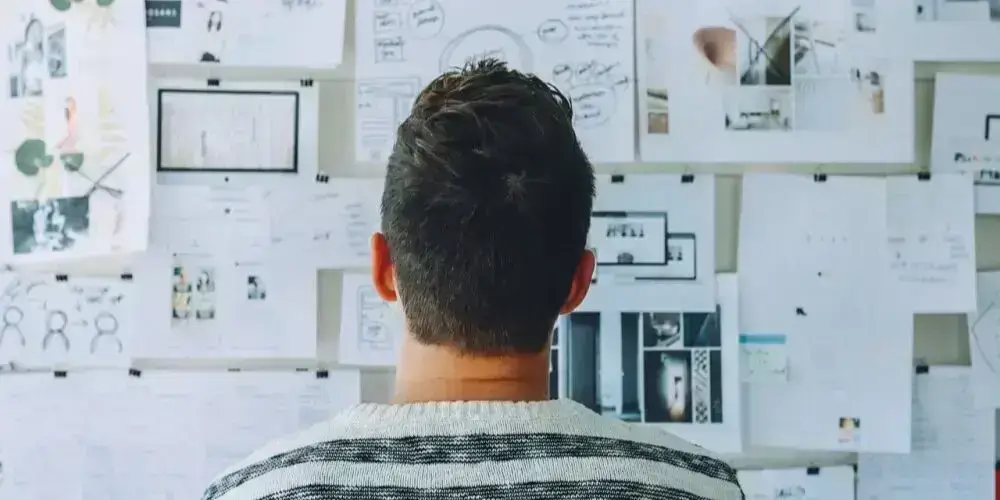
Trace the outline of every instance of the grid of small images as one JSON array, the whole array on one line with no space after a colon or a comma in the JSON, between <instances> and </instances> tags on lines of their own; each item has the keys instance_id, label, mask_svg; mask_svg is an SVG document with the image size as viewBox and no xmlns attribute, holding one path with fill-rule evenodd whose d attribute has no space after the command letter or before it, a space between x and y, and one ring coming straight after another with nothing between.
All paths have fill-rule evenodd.
<instances>
[{"instance_id":1,"label":"grid of small images","mask_svg":"<svg viewBox=\"0 0 1000 500\"><path fill-rule=\"evenodd\" d=\"M603 415L633 422L701 424L721 423L723 419L722 368L720 314L718 310L714 312L626 312L602 322L602 314L595 312L573 313L566 318L563 335L554 336L550 378L550 393L553 398L563 390L562 396L572 399Z\"/></svg>"},{"instance_id":2,"label":"grid of small images","mask_svg":"<svg viewBox=\"0 0 1000 500\"><path fill-rule=\"evenodd\" d=\"M849 55L848 36L866 36L875 33L874 0L852 0L849 16L839 15L835 7L828 13L812 12L800 5L778 15L731 16L729 27L703 26L695 31L695 47L712 68L712 80L722 88L725 113L723 126L730 131L836 131L859 127L879 126L885 114L885 64L877 61L860 64Z\"/></svg>"}]
</instances>

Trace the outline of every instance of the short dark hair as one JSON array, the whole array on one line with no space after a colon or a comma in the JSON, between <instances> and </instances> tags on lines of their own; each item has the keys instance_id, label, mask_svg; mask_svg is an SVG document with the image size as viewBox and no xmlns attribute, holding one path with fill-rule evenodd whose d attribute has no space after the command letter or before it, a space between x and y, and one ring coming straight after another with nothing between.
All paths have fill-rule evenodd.
<instances>
[{"instance_id":1,"label":"short dark hair","mask_svg":"<svg viewBox=\"0 0 1000 500\"><path fill-rule=\"evenodd\" d=\"M422 344L449 346L467 354L483 355L540 352L548 342L560 310L568 296L574 274L585 251L595 188L593 168L574 133L571 103L561 92L537 77L510 69L504 62L488 58L440 75L418 94L409 117L400 125L388 165L381 207L382 227L396 274L397 288L411 334Z\"/></svg>"}]
</instances>

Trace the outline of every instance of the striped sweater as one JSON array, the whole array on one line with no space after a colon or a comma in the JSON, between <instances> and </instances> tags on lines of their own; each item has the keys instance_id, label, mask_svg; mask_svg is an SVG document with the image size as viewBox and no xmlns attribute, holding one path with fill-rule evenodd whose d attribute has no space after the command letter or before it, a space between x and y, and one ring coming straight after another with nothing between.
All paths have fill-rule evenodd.
<instances>
[{"instance_id":1,"label":"striped sweater","mask_svg":"<svg viewBox=\"0 0 1000 500\"><path fill-rule=\"evenodd\" d=\"M417 500L500 499L525 500L586 499L615 500L624 499L743 500L734 469L694 445L663 431L604 418L569 400L529 403L483 402L394 405L361 404L290 438L270 444L224 474L208 487L202 500Z\"/></svg>"}]
</instances>

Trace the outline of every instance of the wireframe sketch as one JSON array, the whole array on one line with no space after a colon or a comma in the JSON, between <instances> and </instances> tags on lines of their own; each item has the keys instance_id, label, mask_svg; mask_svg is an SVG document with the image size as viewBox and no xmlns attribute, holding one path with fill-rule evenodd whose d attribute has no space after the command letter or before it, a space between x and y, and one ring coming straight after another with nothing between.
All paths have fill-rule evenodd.
<instances>
[{"instance_id":1,"label":"wireframe sketch","mask_svg":"<svg viewBox=\"0 0 1000 500\"><path fill-rule=\"evenodd\" d=\"M917 21L968 22L1000 22L1000 0L915 0L915 12Z\"/></svg>"},{"instance_id":2,"label":"wireframe sketch","mask_svg":"<svg viewBox=\"0 0 1000 500\"><path fill-rule=\"evenodd\" d=\"M639 212L625 213L595 212L592 217L592 222L588 240L590 245L595 251L599 265L666 265L668 261L667 250L668 218L666 213Z\"/></svg>"},{"instance_id":3,"label":"wireframe sketch","mask_svg":"<svg viewBox=\"0 0 1000 500\"><path fill-rule=\"evenodd\" d=\"M207 266L187 266L179 265L173 267L172 302L172 316L174 323L183 322L192 320L197 321L213 320L216 316L216 294L215 269Z\"/></svg>"},{"instance_id":4,"label":"wireframe sketch","mask_svg":"<svg viewBox=\"0 0 1000 500\"><path fill-rule=\"evenodd\" d=\"M390 305L380 298L373 287L363 287L358 289L358 309L357 313L359 320L359 350L378 351L391 350L394 346L393 328L394 324L391 317Z\"/></svg>"},{"instance_id":5,"label":"wireframe sketch","mask_svg":"<svg viewBox=\"0 0 1000 500\"><path fill-rule=\"evenodd\" d=\"M496 25L486 25L472 28L454 37L443 49L439 62L439 70L443 72L454 68L463 66L468 60L480 60L488 58L495 58L506 61L512 66L527 72L534 72L534 55L530 47L520 35L507 27Z\"/></svg>"},{"instance_id":6,"label":"wireframe sketch","mask_svg":"<svg viewBox=\"0 0 1000 500\"><path fill-rule=\"evenodd\" d=\"M784 17L753 17L732 19L736 28L736 44L738 52L737 65L739 73L739 84L746 86L791 86L792 36L792 18L798 10L797 8Z\"/></svg>"},{"instance_id":7,"label":"wireframe sketch","mask_svg":"<svg viewBox=\"0 0 1000 500\"><path fill-rule=\"evenodd\" d=\"M356 89L357 109L356 113L357 131L357 147L359 152L367 152L365 156L367 161L377 161L386 149L387 144L391 145L395 138L395 133L398 127L409 114L411 104L421 87L419 78L405 78L368 79L357 82Z\"/></svg>"},{"instance_id":8,"label":"wireframe sketch","mask_svg":"<svg viewBox=\"0 0 1000 500\"><path fill-rule=\"evenodd\" d=\"M267 296L267 290L264 281L260 276L254 275L249 275L247 278L247 299L256 301L261 300L265 300Z\"/></svg>"},{"instance_id":9,"label":"wireframe sketch","mask_svg":"<svg viewBox=\"0 0 1000 500\"><path fill-rule=\"evenodd\" d=\"M16 118L8 121L12 147L3 151L15 173L5 180L4 190L8 195L2 208L11 210L13 248L0 249L0 254L15 255L14 261L40 261L61 254L88 256L144 249L145 244L150 176L145 159L148 154L148 104L143 94L132 90L146 81L146 57L143 51L122 52L119 48L144 42L133 39L142 20L143 2L53 0L46 2L16 2L23 10L13 7L7 11L23 28L2 41L8 46L10 110ZM134 217L125 217L132 209Z\"/></svg>"}]
</instances>

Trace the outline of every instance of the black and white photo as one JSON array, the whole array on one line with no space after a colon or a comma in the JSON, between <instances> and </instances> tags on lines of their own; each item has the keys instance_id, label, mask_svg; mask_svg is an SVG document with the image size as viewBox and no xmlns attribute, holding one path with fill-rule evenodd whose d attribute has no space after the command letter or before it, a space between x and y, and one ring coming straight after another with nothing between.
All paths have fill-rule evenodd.
<instances>
[{"instance_id":1,"label":"black and white photo","mask_svg":"<svg viewBox=\"0 0 1000 500\"><path fill-rule=\"evenodd\" d=\"M200 320L208 320L215 319L216 313L216 283L214 270L210 268L200 269L195 279L194 290L192 297L192 304L194 311L195 319Z\"/></svg>"},{"instance_id":2,"label":"black and white photo","mask_svg":"<svg viewBox=\"0 0 1000 500\"><path fill-rule=\"evenodd\" d=\"M62 252L72 249L88 239L90 227L90 196L77 197L52 198L41 200L15 201L11 203L12 233L15 254L28 254L44 252Z\"/></svg>"},{"instance_id":3,"label":"black and white photo","mask_svg":"<svg viewBox=\"0 0 1000 500\"><path fill-rule=\"evenodd\" d=\"M668 348L676 344L682 340L681 329L681 315L678 313L657 313L648 312L642 313L643 345L646 348Z\"/></svg>"},{"instance_id":4,"label":"black and white photo","mask_svg":"<svg viewBox=\"0 0 1000 500\"><path fill-rule=\"evenodd\" d=\"M668 217L666 213L660 212L594 212L588 237L588 243L595 253L598 265L665 265L667 261L667 252L666 241L668 233Z\"/></svg>"},{"instance_id":5,"label":"black and white photo","mask_svg":"<svg viewBox=\"0 0 1000 500\"><path fill-rule=\"evenodd\" d=\"M646 422L670 423L692 423L691 364L691 350L669 350L667 351L647 351L643 352L644 404L644 416Z\"/></svg>"},{"instance_id":6,"label":"black and white photo","mask_svg":"<svg viewBox=\"0 0 1000 500\"><path fill-rule=\"evenodd\" d=\"M41 97L43 93L43 84L48 75L48 66L45 53L46 37L45 25L36 17L30 17L24 24L22 29L16 32L14 38L8 47L8 56L10 63L10 72L8 76L10 83L9 95L13 98L20 98Z\"/></svg>"},{"instance_id":7,"label":"black and white photo","mask_svg":"<svg viewBox=\"0 0 1000 500\"><path fill-rule=\"evenodd\" d=\"M728 89L725 96L725 128L732 131L787 131L793 128L793 91L786 87L740 87Z\"/></svg>"},{"instance_id":8,"label":"black and white photo","mask_svg":"<svg viewBox=\"0 0 1000 500\"><path fill-rule=\"evenodd\" d=\"M54 79L65 78L67 75L67 60L66 31L64 25L59 25L50 29L47 38L47 51L48 73L49 77Z\"/></svg>"},{"instance_id":9,"label":"black and white photo","mask_svg":"<svg viewBox=\"0 0 1000 500\"><path fill-rule=\"evenodd\" d=\"M843 27L834 23L815 20L807 18L796 18L794 22L794 72L797 77L829 77L833 76L842 77L844 69L842 54L845 50L846 33Z\"/></svg>"},{"instance_id":10,"label":"black and white photo","mask_svg":"<svg viewBox=\"0 0 1000 500\"><path fill-rule=\"evenodd\" d=\"M797 9L784 17L769 17L761 16L738 18L733 19L736 28L736 40L738 55L739 84L743 86L791 86L792 36L792 19Z\"/></svg>"},{"instance_id":11,"label":"black and white photo","mask_svg":"<svg viewBox=\"0 0 1000 500\"><path fill-rule=\"evenodd\" d=\"M263 279L257 275L247 275L247 299L253 301L258 301L265 300L267 296L267 290Z\"/></svg>"}]
</instances>

